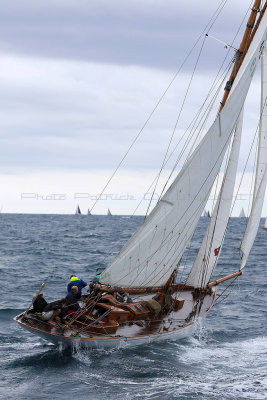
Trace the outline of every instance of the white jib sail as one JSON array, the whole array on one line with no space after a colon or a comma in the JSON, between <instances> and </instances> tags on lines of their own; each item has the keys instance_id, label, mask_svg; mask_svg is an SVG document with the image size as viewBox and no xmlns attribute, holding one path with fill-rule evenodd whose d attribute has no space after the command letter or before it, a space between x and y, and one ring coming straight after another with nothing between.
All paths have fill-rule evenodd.
<instances>
[{"instance_id":1,"label":"white jib sail","mask_svg":"<svg viewBox=\"0 0 267 400\"><path fill-rule=\"evenodd\" d=\"M190 240L203 210L207 199L222 162L244 102L260 55L261 45L266 38L267 13L265 13L237 75L226 103L220 114L215 121L163 197L134 235L126 244L110 265L101 273L100 282L104 284L126 287L139 287L160 286L165 284L181 258L186 246Z\"/></svg>"},{"instance_id":2,"label":"white jib sail","mask_svg":"<svg viewBox=\"0 0 267 400\"><path fill-rule=\"evenodd\" d=\"M198 287L204 287L209 281L218 260L221 247L223 243L225 232L228 222L231 209L232 200L234 189L239 156L240 145L241 141L243 120L243 111L242 109L236 128L235 134L227 167L221 189L213 212L203 240L197 256L186 282L187 285Z\"/></svg>"},{"instance_id":3,"label":"white jib sail","mask_svg":"<svg viewBox=\"0 0 267 400\"><path fill-rule=\"evenodd\" d=\"M262 75L261 84L261 117L259 133L259 142L257 162L256 180L255 181L253 202L251 211L246 229L243 240L240 247L242 252L241 269L245 266L248 256L256 236L261 216L265 193L267 180L267 55L266 42L262 54L262 70L261 68Z\"/></svg>"}]
</instances>

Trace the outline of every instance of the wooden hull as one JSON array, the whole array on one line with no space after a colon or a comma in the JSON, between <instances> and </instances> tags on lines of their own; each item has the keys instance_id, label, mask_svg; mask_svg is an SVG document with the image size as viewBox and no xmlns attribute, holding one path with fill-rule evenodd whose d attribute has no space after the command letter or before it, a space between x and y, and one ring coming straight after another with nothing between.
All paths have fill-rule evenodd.
<instances>
[{"instance_id":1,"label":"wooden hull","mask_svg":"<svg viewBox=\"0 0 267 400\"><path fill-rule=\"evenodd\" d=\"M114 334L98 334L94 332L89 333L85 331L81 332L76 336L75 330L70 329L64 330L61 328L53 327L46 323L41 321L34 322L34 318L24 318L24 313L20 314L13 319L23 327L23 328L47 341L56 345L61 348L71 348L76 349L80 348L95 349L115 349L134 346L168 340L178 340L186 337L192 335L195 329L196 322L204 318L214 305L216 294L216 288L213 288L209 295L206 295L200 302L198 295L188 291L179 293L180 297L184 299L184 306L177 311L174 311L158 320L152 320L145 324L139 323L142 321L135 321L128 325L123 323Z\"/></svg>"},{"instance_id":2,"label":"wooden hull","mask_svg":"<svg viewBox=\"0 0 267 400\"><path fill-rule=\"evenodd\" d=\"M49 333L42 330L38 330L20 322L17 318L20 316L13 319L30 332L49 342L54 344L58 347L63 349L67 348L80 349L78 348L89 349L118 349L128 347L130 347L162 341L171 340L179 340L192 335L195 329L195 322L182 327L170 332L164 332L132 337L101 337L97 336L87 337L86 336L80 337L75 337L59 335L54 332Z\"/></svg>"}]
</instances>

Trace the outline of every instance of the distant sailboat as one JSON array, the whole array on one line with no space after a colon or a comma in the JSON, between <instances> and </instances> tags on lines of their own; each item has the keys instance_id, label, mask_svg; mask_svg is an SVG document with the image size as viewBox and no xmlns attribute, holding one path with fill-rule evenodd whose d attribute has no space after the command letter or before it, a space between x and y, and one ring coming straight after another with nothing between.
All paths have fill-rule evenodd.
<instances>
[{"instance_id":1,"label":"distant sailboat","mask_svg":"<svg viewBox=\"0 0 267 400\"><path fill-rule=\"evenodd\" d=\"M202 216L205 217L210 218L210 213L208 209L208 211L206 210L205 209Z\"/></svg>"},{"instance_id":2,"label":"distant sailboat","mask_svg":"<svg viewBox=\"0 0 267 400\"><path fill-rule=\"evenodd\" d=\"M92 215L90 209L88 209L87 214L88 215Z\"/></svg>"},{"instance_id":3,"label":"distant sailboat","mask_svg":"<svg viewBox=\"0 0 267 400\"><path fill-rule=\"evenodd\" d=\"M107 214L107 216L112 216L110 209L108 209Z\"/></svg>"},{"instance_id":4,"label":"distant sailboat","mask_svg":"<svg viewBox=\"0 0 267 400\"><path fill-rule=\"evenodd\" d=\"M267 217L266 217L264 225L262 228L262 229L267 230Z\"/></svg>"},{"instance_id":5,"label":"distant sailboat","mask_svg":"<svg viewBox=\"0 0 267 400\"><path fill-rule=\"evenodd\" d=\"M242 207L240 214L239 213L239 218L246 218L246 216L243 208Z\"/></svg>"},{"instance_id":6,"label":"distant sailboat","mask_svg":"<svg viewBox=\"0 0 267 400\"><path fill-rule=\"evenodd\" d=\"M82 214L80 209L79 204L76 209L75 215L76 214L77 215L81 215Z\"/></svg>"}]
</instances>

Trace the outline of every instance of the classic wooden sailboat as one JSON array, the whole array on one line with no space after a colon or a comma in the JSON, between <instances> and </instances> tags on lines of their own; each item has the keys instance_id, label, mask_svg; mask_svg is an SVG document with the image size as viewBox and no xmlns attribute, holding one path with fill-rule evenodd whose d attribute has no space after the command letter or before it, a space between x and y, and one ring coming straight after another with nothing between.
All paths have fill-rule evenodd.
<instances>
[{"instance_id":1,"label":"classic wooden sailboat","mask_svg":"<svg viewBox=\"0 0 267 400\"><path fill-rule=\"evenodd\" d=\"M115 258L98 277L98 282L92 281L90 294L82 296L80 301L81 311L67 318L64 326L60 324L53 326L44 321L30 308L16 317L15 321L31 332L54 343L66 346L105 347L116 347L139 344L168 339L178 339L192 333L196 321L204 317L211 309L215 302L217 285L223 282L241 275L258 229L264 199L267 177L267 147L266 143L267 117L266 97L267 89L267 20L266 3L256 0L250 15L242 42L235 56L233 69L226 86L218 115L198 146L194 148L178 175L152 211ZM252 206L243 240L240 249L242 256L241 263L237 268L237 272L212 282L212 275L219 258L231 210L242 130L243 107L257 63L260 58L262 66L262 91L257 168ZM186 279L178 283L180 262L193 234L219 172L228 148L230 152L221 188L206 232L194 263ZM118 290L121 294L127 292L128 302L116 297ZM87 323L79 322L78 317L82 314L87 317Z\"/></svg>"}]
</instances>

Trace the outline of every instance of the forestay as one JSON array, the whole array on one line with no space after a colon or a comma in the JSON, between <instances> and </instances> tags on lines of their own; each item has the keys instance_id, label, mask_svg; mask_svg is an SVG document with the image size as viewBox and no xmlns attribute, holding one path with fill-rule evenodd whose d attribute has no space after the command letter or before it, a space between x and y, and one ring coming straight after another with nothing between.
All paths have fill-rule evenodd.
<instances>
[{"instance_id":1,"label":"forestay","mask_svg":"<svg viewBox=\"0 0 267 400\"><path fill-rule=\"evenodd\" d=\"M179 262L186 247L191 238L197 223L204 209L206 202L230 141L249 88L260 54L262 42L266 37L266 14L262 20L240 69L236 77L228 99L224 107L203 139L186 163L166 193L145 221L113 261L101 274L100 282L104 284L128 287L144 287L164 285Z\"/></svg>"}]
</instances>

